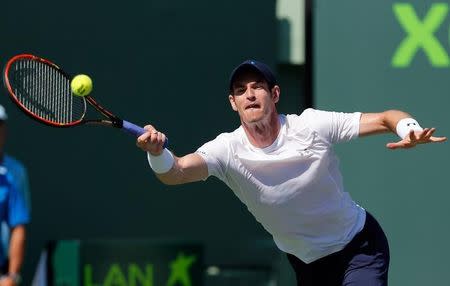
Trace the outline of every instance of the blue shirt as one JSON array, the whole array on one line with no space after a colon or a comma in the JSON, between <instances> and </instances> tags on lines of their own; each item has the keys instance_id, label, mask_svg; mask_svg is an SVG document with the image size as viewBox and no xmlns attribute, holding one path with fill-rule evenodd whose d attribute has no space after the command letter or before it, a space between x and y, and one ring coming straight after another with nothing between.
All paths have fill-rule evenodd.
<instances>
[{"instance_id":1,"label":"blue shirt","mask_svg":"<svg viewBox=\"0 0 450 286\"><path fill-rule=\"evenodd\" d=\"M6 155L0 165L0 221L5 223L10 228L29 223L30 219L29 188L27 172L24 166L18 161L10 156ZM0 228L0 236L3 240L3 247L0 247L0 265L3 264L7 257L7 246L9 238L9 233L5 233L5 228Z\"/></svg>"}]
</instances>

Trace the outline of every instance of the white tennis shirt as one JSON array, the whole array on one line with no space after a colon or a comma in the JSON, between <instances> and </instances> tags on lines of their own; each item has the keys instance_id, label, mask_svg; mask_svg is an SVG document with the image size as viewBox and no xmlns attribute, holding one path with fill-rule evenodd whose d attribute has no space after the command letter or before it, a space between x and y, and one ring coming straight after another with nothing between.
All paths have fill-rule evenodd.
<instances>
[{"instance_id":1,"label":"white tennis shirt","mask_svg":"<svg viewBox=\"0 0 450 286\"><path fill-rule=\"evenodd\" d=\"M196 152L203 157L207 164L209 176L215 176L228 185L254 216L272 236L278 248L287 253L293 254L306 263L312 262L320 258L340 250L362 229L365 221L365 210L356 204L344 189L338 161L332 148L333 143L348 141L359 136L359 124L361 113L341 113L307 109L300 115L279 115L281 128L277 138L272 145L265 148L254 147L248 140L242 126L230 133L223 133L213 140L200 147Z\"/></svg>"}]
</instances>

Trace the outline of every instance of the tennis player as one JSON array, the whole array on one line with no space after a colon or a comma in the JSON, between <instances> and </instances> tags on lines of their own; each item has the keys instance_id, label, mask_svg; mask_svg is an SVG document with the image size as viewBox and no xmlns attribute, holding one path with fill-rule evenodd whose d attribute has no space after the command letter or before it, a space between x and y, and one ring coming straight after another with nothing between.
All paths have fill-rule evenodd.
<instances>
[{"instance_id":1,"label":"tennis player","mask_svg":"<svg viewBox=\"0 0 450 286\"><path fill-rule=\"evenodd\" d=\"M238 113L241 124L234 132L220 134L213 140L206 143L193 153L179 157L163 147L165 135L150 125L145 126L147 132L137 139L137 146L147 152L149 164L160 181L169 185L205 180L209 176L215 176L224 182L247 207L254 216L272 236L278 248L286 254L296 274L298 285L326 286L331 285L375 286L388 285L389 249L385 234L376 219L355 202L345 190L333 144L368 135L392 132L399 135L400 141L386 144L389 149L411 148L421 144L446 141L446 137L434 137L435 128L422 128L412 116L402 111L390 110L378 113L344 113L307 109L299 115L284 115L277 112L276 105L280 97L280 88L273 73L266 64L253 60L249 60L242 63L233 70L230 77L228 98L232 109Z\"/></svg>"}]
</instances>

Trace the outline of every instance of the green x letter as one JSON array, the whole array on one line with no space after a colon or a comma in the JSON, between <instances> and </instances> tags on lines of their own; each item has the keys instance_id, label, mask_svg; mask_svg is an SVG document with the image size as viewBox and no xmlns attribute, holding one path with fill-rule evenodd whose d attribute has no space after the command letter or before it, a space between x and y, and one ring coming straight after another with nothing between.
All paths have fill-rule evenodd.
<instances>
[{"instance_id":1,"label":"green x letter","mask_svg":"<svg viewBox=\"0 0 450 286\"><path fill-rule=\"evenodd\" d=\"M437 3L433 4L422 22L418 18L412 5L408 3L397 3L393 5L393 11L401 25L408 34L408 35L401 43L397 49L392 59L392 64L394 67L401 68L408 67L418 50L422 48L430 61L432 66L437 67L448 67L450 64L449 56L438 40L434 35L434 33L439 27L445 19L448 11L448 4L444 3Z\"/></svg>"}]
</instances>

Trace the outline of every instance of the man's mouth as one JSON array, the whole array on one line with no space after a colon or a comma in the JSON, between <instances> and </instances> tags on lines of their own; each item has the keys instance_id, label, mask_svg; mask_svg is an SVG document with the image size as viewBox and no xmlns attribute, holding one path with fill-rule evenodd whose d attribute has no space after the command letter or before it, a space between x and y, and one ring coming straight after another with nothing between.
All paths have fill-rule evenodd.
<instances>
[{"instance_id":1,"label":"man's mouth","mask_svg":"<svg viewBox=\"0 0 450 286\"><path fill-rule=\"evenodd\" d=\"M247 110L248 109L253 109L260 108L260 105L255 103L256 104L252 104L248 105L245 109Z\"/></svg>"}]
</instances>

